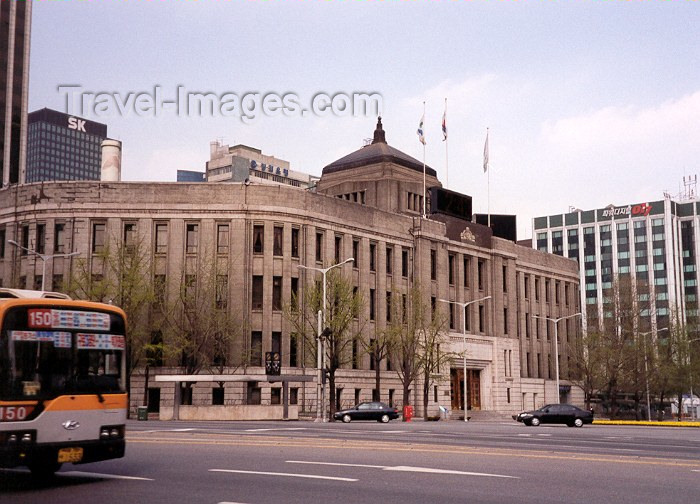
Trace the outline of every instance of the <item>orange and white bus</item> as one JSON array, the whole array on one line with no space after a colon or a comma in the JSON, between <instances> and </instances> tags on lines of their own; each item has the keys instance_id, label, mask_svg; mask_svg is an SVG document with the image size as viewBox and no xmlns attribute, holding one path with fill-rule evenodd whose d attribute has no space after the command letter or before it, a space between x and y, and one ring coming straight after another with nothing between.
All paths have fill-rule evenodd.
<instances>
[{"instance_id":1,"label":"orange and white bus","mask_svg":"<svg viewBox=\"0 0 700 504\"><path fill-rule=\"evenodd\" d=\"M110 305L73 300L57 293L0 289L0 467L27 466L36 475L51 475L65 463L78 464L123 457L125 449L125 427L128 402L125 386L126 358L126 320L123 310Z\"/></svg>"}]
</instances>

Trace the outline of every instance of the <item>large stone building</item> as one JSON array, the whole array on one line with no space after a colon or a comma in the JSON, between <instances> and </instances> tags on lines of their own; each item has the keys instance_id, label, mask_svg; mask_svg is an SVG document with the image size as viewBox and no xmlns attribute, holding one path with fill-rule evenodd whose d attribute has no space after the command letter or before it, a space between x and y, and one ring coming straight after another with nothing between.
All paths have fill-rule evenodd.
<instances>
[{"instance_id":1,"label":"large stone building","mask_svg":"<svg viewBox=\"0 0 700 504\"><path fill-rule=\"evenodd\" d=\"M387 145L380 121L372 143L325 167L316 192L291 186L248 183L200 183L56 182L15 186L0 191L0 285L22 287L41 284L42 262L7 243L11 239L38 251L80 251L81 257L49 259L46 265L47 284L59 288L79 260L86 260L92 274L103 274L96 254L108 243L120 244L138 235L147 248L151 275L164 285L167 297L177 294L181 280L204 261L215 263L226 305L243 317L247 333L242 347L230 352L246 352L261 342L262 351L281 350L284 373L315 376L314 365L303 367L309 360L282 311L293 295L319 278L318 273L299 266L319 268L355 258L340 268L366 300L363 312L366 339L387 327L387 298L408 294L414 285L419 285L426 304L449 315L448 349L460 354L436 376L429 399L429 411L434 414L440 405L462 410L465 364L470 409L509 413L561 399L581 403L582 396L569 380L568 342L578 334L575 319L559 326L562 387L556 391L554 327L532 316L560 317L578 313L578 266L573 260L527 248L492 235L491 229L447 214L434 214L422 219L423 167L418 161ZM192 404L279 403L280 385L266 382L259 352L245 371L248 382L227 382L223 396L215 394L216 384L200 382L194 386ZM336 373L340 407L371 398L375 383L369 355L359 355L355 364ZM151 381L149 395L152 409L173 410L173 383ZM401 384L383 361L381 399L401 407ZM308 412L315 403L315 383L292 383L290 398ZM426 168L427 187L441 186L433 170ZM421 408L420 382L413 384L412 402ZM136 374L132 390L143 390L143 378ZM457 305L489 296L489 300L473 303L464 311ZM144 393L132 393L132 405L142 404ZM156 368L154 374L173 371Z\"/></svg>"}]
</instances>

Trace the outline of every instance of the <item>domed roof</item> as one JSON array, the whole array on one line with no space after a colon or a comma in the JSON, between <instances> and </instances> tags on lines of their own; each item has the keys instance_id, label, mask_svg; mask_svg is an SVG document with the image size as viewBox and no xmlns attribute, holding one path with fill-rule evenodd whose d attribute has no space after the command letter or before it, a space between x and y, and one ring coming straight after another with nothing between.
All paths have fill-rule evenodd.
<instances>
[{"instance_id":1,"label":"domed roof","mask_svg":"<svg viewBox=\"0 0 700 504\"><path fill-rule=\"evenodd\" d=\"M324 175L341 171L384 162L394 163L423 173L423 163L395 148L388 145L385 138L385 132L382 126L381 118L379 116L372 143L361 148L331 163L323 168L322 174ZM426 165L425 169L426 175L436 176L436 171Z\"/></svg>"}]
</instances>

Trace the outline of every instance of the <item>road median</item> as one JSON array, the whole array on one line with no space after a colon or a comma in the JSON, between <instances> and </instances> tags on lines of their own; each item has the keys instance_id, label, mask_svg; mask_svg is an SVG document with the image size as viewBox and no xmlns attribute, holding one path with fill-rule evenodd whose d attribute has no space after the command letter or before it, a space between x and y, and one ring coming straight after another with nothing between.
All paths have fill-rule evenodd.
<instances>
[{"instance_id":1,"label":"road median","mask_svg":"<svg viewBox=\"0 0 700 504\"><path fill-rule=\"evenodd\" d=\"M624 420L611 420L595 419L593 422L594 425L624 425L641 426L664 427L681 427L700 428L700 422L696 421L691 422L687 421L646 421Z\"/></svg>"}]
</instances>

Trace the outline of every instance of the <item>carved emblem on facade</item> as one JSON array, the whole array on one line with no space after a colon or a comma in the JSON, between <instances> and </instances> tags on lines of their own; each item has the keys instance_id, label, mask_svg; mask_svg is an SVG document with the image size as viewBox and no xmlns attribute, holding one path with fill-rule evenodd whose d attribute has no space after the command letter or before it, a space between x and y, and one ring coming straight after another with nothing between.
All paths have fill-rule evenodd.
<instances>
[{"instance_id":1,"label":"carved emblem on facade","mask_svg":"<svg viewBox=\"0 0 700 504\"><path fill-rule=\"evenodd\" d=\"M475 241L475 236L469 228L468 227L463 230L460 236L461 241L465 242L466 241L474 243Z\"/></svg>"}]
</instances>

